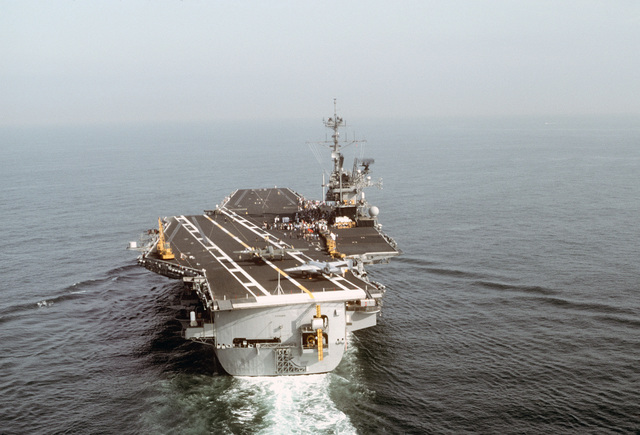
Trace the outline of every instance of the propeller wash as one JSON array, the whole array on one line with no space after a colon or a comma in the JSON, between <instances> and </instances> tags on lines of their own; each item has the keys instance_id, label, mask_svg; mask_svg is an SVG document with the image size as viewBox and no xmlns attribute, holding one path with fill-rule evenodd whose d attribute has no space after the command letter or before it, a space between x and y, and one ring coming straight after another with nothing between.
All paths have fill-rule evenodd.
<instances>
[{"instance_id":1,"label":"propeller wash","mask_svg":"<svg viewBox=\"0 0 640 435\"><path fill-rule=\"evenodd\" d=\"M296 375L329 372L339 364L344 354L347 332L375 326L386 287L367 278L365 266L386 261L400 253L394 241L382 232L377 220L379 209L367 203L362 189L375 185L369 174L373 159L355 159L352 171L344 171L342 148L358 141L339 141L339 129L346 124L336 113L334 100L334 116L323 122L333 132L332 140L322 143L330 148L333 167L323 200L311 202L289 188L244 189L235 191L213 210L205 210L203 215L175 216L160 220L158 229L149 230L141 243L129 242L129 248L141 251L137 262L148 270L185 283L180 303L184 306L183 337L213 346L220 365L229 375L242 376Z\"/></svg>"}]
</instances>

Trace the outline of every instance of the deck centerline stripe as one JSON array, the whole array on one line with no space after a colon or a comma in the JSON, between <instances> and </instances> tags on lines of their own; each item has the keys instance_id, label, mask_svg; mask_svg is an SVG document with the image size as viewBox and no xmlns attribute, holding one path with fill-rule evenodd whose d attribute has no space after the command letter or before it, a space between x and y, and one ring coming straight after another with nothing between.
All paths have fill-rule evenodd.
<instances>
[{"instance_id":1,"label":"deck centerline stripe","mask_svg":"<svg viewBox=\"0 0 640 435\"><path fill-rule=\"evenodd\" d=\"M271 262L267 260L264 260L266 264L267 264L295 285L300 289L307 293L310 298L315 299L313 293L309 290L276 266ZM234 240L238 242L246 248L250 249L251 247L236 237L232 236L230 232L223 227L208 216L204 216L224 232L231 236ZM233 216L228 216L231 217L233 220ZM256 231L249 229L254 232Z\"/></svg>"},{"instance_id":2,"label":"deck centerline stripe","mask_svg":"<svg viewBox=\"0 0 640 435\"><path fill-rule=\"evenodd\" d=\"M254 233L262 237L263 239L268 238L268 242L279 248L283 248L282 243L281 242L277 243L273 240L273 235L265 231L257 231L245 224L245 222L250 224L259 229L261 228L253 224L248 220L240 216L235 213L224 208L219 210L232 220L241 224ZM345 278L340 278L351 284L354 288L347 287L342 284L333 277L327 277L327 279L337 286L345 290L362 290L360 287ZM290 256L301 262L306 262L312 258L303 254L288 253ZM287 277L296 285L300 288L304 287L302 286L287 275L282 275ZM207 215L207 218L213 222L226 232L228 231L212 220ZM301 256L305 256L308 260L301 258ZM304 289L305 291L309 290Z\"/></svg>"},{"instance_id":3,"label":"deck centerline stripe","mask_svg":"<svg viewBox=\"0 0 640 435\"><path fill-rule=\"evenodd\" d=\"M243 275L250 283L244 282L234 273L230 271L232 270L221 260L225 260L232 264L234 269L241 269L228 255L207 237L205 236L205 240L212 246L208 247L203 241L198 241L228 272L249 292L255 297L258 296L250 290L247 286L251 284L261 290L266 295L270 294L252 277L243 270L242 269ZM183 223L183 227L196 239L197 239L194 233L205 235L201 232L183 215L179 217L179 218L188 223L195 230L190 230ZM211 251L214 249L221 254L221 256L217 256Z\"/></svg>"},{"instance_id":4,"label":"deck centerline stripe","mask_svg":"<svg viewBox=\"0 0 640 435\"><path fill-rule=\"evenodd\" d=\"M193 228L193 230L189 230L186 225L183 225L192 236L198 240L201 245L207 249L212 255L223 267L229 271L232 276L248 291L253 295L251 296L257 297L257 295L248 289L248 283L244 282L230 270L228 266L221 260L226 260L233 264L236 268L238 267L218 246L213 243L210 239L206 238L207 240L212 246L208 247L203 243L202 239L196 237L194 233L198 232L200 234L204 234L195 227L185 216L179 216L182 218ZM211 251L212 249L217 251L221 253L221 256L217 256ZM264 292L264 289L261 290Z\"/></svg>"}]
</instances>

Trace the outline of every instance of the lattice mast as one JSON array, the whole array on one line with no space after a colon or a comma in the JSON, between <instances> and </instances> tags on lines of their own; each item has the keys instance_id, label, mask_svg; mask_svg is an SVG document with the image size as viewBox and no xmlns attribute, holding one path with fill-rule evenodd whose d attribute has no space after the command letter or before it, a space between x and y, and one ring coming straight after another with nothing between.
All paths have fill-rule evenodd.
<instances>
[{"instance_id":1,"label":"lattice mast","mask_svg":"<svg viewBox=\"0 0 640 435\"><path fill-rule=\"evenodd\" d=\"M328 187L325 197L326 200L338 203L339 206L352 206L356 204L358 195L362 194L362 203L364 203L364 195L361 191L366 187L376 185L381 189L382 183L381 179L373 183L369 174L369 166L374 163L374 159L361 159L355 158L352 172L344 171L344 157L342 153L342 149L353 144L364 144L365 140L340 141L340 136L339 129L346 126L346 122L342 118L337 115L337 106L336 99L334 99L334 115L327 120L323 121L325 126L332 130L332 141L328 143L331 150L331 157L333 161L333 169L328 184L325 186Z\"/></svg>"}]
</instances>

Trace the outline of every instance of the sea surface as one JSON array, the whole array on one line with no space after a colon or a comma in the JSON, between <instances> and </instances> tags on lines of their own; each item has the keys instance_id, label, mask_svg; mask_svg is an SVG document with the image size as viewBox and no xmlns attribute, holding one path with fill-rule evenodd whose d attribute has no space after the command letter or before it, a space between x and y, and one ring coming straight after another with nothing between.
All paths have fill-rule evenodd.
<instances>
[{"instance_id":1,"label":"sea surface","mask_svg":"<svg viewBox=\"0 0 640 435\"><path fill-rule=\"evenodd\" d=\"M329 137L320 120L245 121L229 123L0 128L0 207L2 218L0 245L0 434L214 434L525 433L640 433L640 119L605 118L453 119L431 120L358 120L343 114L353 127L345 137L368 140L345 149L349 169L351 154L376 158L372 175L383 178L383 190L369 189L366 197L379 208L383 229L397 241L404 255L368 269L373 278L388 285L379 326L350 335L346 356L335 372L321 375L269 378L233 378L220 373L211 348L182 340L174 302L181 284L136 267L136 253L125 250L127 243L157 224L158 216L199 213L212 207L237 188L287 186L312 199L321 196L322 168L329 169L329 149L311 142Z\"/></svg>"}]
</instances>

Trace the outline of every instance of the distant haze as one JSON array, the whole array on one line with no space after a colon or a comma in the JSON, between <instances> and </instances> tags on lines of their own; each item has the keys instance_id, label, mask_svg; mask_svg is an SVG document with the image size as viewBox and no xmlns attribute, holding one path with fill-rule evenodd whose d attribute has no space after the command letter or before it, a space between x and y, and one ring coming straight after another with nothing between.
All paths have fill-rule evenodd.
<instances>
[{"instance_id":1,"label":"distant haze","mask_svg":"<svg viewBox=\"0 0 640 435\"><path fill-rule=\"evenodd\" d=\"M497 1L294 1L84 1L0 1L0 125L14 125L206 121L220 119L314 118L331 115L335 96L344 116L411 118L442 116L567 115L640 115L640 2L635 0Z\"/></svg>"}]
</instances>

